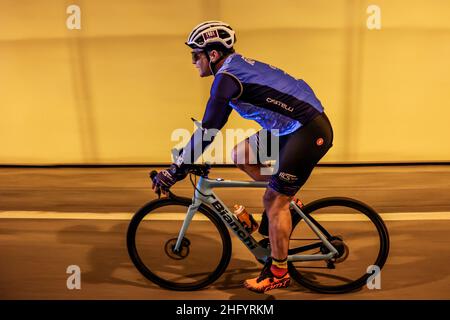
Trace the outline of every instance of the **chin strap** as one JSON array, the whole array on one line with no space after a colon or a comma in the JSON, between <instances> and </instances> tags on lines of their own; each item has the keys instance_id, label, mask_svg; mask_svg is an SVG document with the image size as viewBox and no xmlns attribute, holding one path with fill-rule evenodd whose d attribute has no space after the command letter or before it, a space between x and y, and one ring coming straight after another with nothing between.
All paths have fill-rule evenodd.
<instances>
[{"instance_id":1,"label":"chin strap","mask_svg":"<svg viewBox=\"0 0 450 320\"><path fill-rule=\"evenodd\" d=\"M213 75L214 75L217 73L213 70L215 70L215 66L219 63L224 59L227 57L221 53L220 59L213 63L210 59L209 55L207 52L206 54L209 63L209 67L212 74Z\"/></svg>"}]
</instances>

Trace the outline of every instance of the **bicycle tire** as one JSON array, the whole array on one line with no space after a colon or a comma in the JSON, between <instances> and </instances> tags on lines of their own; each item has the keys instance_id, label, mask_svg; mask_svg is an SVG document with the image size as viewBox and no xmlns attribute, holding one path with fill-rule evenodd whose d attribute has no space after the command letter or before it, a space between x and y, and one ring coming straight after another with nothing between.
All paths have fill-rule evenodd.
<instances>
[{"instance_id":1,"label":"bicycle tire","mask_svg":"<svg viewBox=\"0 0 450 320\"><path fill-rule=\"evenodd\" d=\"M146 216L156 209L166 206L175 205L186 206L186 213L188 206L192 203L191 199L180 197L166 198L153 200L145 205L135 213L130 222L127 233L127 247L129 255L133 263L140 273L149 280L158 285L164 288L177 291L188 291L201 289L209 285L218 279L225 271L231 258L232 245L230 236L228 230L222 220L209 208L202 204L197 211L202 213L206 217L213 223L220 235L223 246L222 254L219 263L212 273L205 279L191 284L178 283L161 278L149 269L141 259L136 247L136 233L140 223Z\"/></svg>"},{"instance_id":2,"label":"bicycle tire","mask_svg":"<svg viewBox=\"0 0 450 320\"><path fill-rule=\"evenodd\" d=\"M389 254L390 241L388 231L382 219L376 211L364 203L354 199L342 197L331 197L317 200L303 207L302 210L313 223L320 228L324 229L311 215L317 210L332 206L342 206L354 209L366 215L373 223L376 227L380 241L380 245L377 257L374 265L378 266L380 269L384 266ZM356 290L366 285L368 279L371 275L367 273L355 280L346 284L334 286L327 286L318 284L309 280L301 275L301 273L295 267L291 261L288 265L290 276L302 286L316 292L330 294L348 293ZM301 220L298 220L293 225L292 230L294 230L296 226Z\"/></svg>"}]
</instances>

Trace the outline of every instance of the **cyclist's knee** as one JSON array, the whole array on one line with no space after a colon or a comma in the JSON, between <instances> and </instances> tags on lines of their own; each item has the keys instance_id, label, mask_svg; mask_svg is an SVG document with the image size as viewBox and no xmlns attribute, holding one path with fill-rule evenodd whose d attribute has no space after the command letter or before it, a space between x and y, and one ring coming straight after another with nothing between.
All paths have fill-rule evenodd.
<instances>
[{"instance_id":1,"label":"cyclist's knee","mask_svg":"<svg viewBox=\"0 0 450 320\"><path fill-rule=\"evenodd\" d=\"M273 202L275 199L277 195L276 196L276 191L275 193L273 189L267 188L263 196L263 199L264 203L271 202Z\"/></svg>"},{"instance_id":2,"label":"cyclist's knee","mask_svg":"<svg viewBox=\"0 0 450 320\"><path fill-rule=\"evenodd\" d=\"M269 187L266 190L263 197L264 207L265 205L266 209L272 207L274 203L283 206L287 203L289 203L292 197L287 195L285 195Z\"/></svg>"}]
</instances>

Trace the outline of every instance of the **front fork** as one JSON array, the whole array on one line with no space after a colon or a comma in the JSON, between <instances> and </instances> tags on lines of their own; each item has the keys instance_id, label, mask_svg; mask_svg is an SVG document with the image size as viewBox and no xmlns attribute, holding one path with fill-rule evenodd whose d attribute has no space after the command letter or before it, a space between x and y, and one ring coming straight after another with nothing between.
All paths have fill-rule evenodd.
<instances>
[{"instance_id":1,"label":"front fork","mask_svg":"<svg viewBox=\"0 0 450 320\"><path fill-rule=\"evenodd\" d=\"M184 220L178 236L177 241L174 248L174 252L178 252L185 234L194 216L201 204L201 200L200 202L195 196L192 201L192 203L188 208L188 210L186 216Z\"/></svg>"}]
</instances>

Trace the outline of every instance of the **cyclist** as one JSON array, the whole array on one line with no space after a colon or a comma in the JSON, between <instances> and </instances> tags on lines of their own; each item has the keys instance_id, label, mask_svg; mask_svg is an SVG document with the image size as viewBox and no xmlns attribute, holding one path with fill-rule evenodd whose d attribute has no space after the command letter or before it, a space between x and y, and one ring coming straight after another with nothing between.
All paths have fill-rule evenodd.
<instances>
[{"instance_id":1,"label":"cyclist","mask_svg":"<svg viewBox=\"0 0 450 320\"><path fill-rule=\"evenodd\" d=\"M264 292L271 289L287 287L290 282L287 266L288 245L292 225L289 204L293 197L307 180L316 164L327 152L332 145L333 133L331 125L320 102L310 87L302 80L294 78L281 70L270 65L247 58L235 52L233 47L236 41L235 33L229 24L219 21L206 21L194 27L185 43L191 48L192 62L198 70L200 77L214 76L209 98L202 121L200 131L196 132L170 168L159 172L155 178L152 187L155 191L166 193L171 186L186 176L184 165L188 158L193 163L213 140L203 138L214 129L219 130L225 125L232 110L236 110L244 118L257 121L266 131L267 136L274 135L279 139L278 169L274 174L267 176L261 174L262 163L253 164L252 160L258 160L258 148L270 148L269 144L262 147L258 134L248 138L235 147L232 154L234 162L251 177L256 180L269 180L263 199L264 207L269 219L269 239L271 246L271 255L259 276L244 282L245 287L256 292ZM239 163L239 151L241 147L245 150L245 163ZM257 149L252 148L252 138L256 143Z\"/></svg>"}]
</instances>

